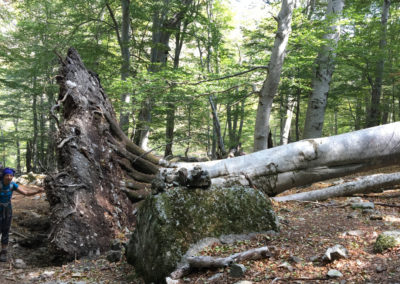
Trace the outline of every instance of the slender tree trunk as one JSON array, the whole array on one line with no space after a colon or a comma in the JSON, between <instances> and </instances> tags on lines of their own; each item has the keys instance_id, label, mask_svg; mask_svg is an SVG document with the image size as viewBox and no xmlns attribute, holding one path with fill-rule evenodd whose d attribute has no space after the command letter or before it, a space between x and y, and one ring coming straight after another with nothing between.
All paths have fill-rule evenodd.
<instances>
[{"instance_id":1,"label":"slender tree trunk","mask_svg":"<svg viewBox=\"0 0 400 284\"><path fill-rule=\"evenodd\" d=\"M387 35L387 23L389 16L389 12L390 8L391 0L384 0L382 9L381 24L381 37L379 45L380 52L379 59L377 63L376 70L375 81L372 86L371 97L371 102L367 118L366 126L369 127L375 126L380 124L380 118L381 114L380 107L380 102L382 90L382 86L384 67L386 52L385 53L387 43L386 39Z\"/></svg>"},{"instance_id":2,"label":"slender tree trunk","mask_svg":"<svg viewBox=\"0 0 400 284\"><path fill-rule=\"evenodd\" d=\"M122 13L121 36L121 41L120 45L122 58L121 73L121 80L124 81L129 77L130 57L129 45L130 39L130 0L121 0L122 8ZM130 114L128 110L130 106L130 93L125 93L121 95L121 100L120 125L122 130L127 134L129 129L129 120Z\"/></svg>"},{"instance_id":3,"label":"slender tree trunk","mask_svg":"<svg viewBox=\"0 0 400 284\"><path fill-rule=\"evenodd\" d=\"M222 135L221 134L221 129L219 120L216 107L215 106L212 96L209 96L209 101L211 106L213 118L214 127L218 149L219 150L218 153L220 153L216 156L223 157L226 155L226 152Z\"/></svg>"},{"instance_id":4,"label":"slender tree trunk","mask_svg":"<svg viewBox=\"0 0 400 284\"><path fill-rule=\"evenodd\" d=\"M303 137L306 138L312 138L321 137L324 120L328 94L334 68L334 60L336 56L335 51L340 35L340 25L337 23L344 4L344 0L329 0L326 14L327 20L334 22L330 28L331 32L323 37L324 39L329 40L329 43L323 46L321 51L320 51L316 61L316 68L312 84L313 90L308 102L308 105L304 130ZM332 21L331 16L335 18Z\"/></svg>"},{"instance_id":5,"label":"slender tree trunk","mask_svg":"<svg viewBox=\"0 0 400 284\"><path fill-rule=\"evenodd\" d=\"M21 173L21 157L20 140L20 136L18 127L19 123L19 119L18 117L13 120L15 129L16 136L15 134L15 140L17 152L17 165L16 169L18 173Z\"/></svg>"},{"instance_id":6,"label":"slender tree trunk","mask_svg":"<svg viewBox=\"0 0 400 284\"><path fill-rule=\"evenodd\" d=\"M32 143L33 145L32 140L28 140L26 143L26 170L28 173L32 171L32 147L33 149Z\"/></svg>"},{"instance_id":7,"label":"slender tree trunk","mask_svg":"<svg viewBox=\"0 0 400 284\"><path fill-rule=\"evenodd\" d=\"M37 82L36 81L37 79L35 75L33 78L33 101L32 105L33 119L32 121L33 125L33 131L32 146L31 151L32 149L32 154L33 166L32 170L35 172L37 171L38 157L37 151L38 133L39 133L38 129L39 129L38 125L37 104L37 99L36 86Z\"/></svg>"},{"instance_id":8,"label":"slender tree trunk","mask_svg":"<svg viewBox=\"0 0 400 284\"><path fill-rule=\"evenodd\" d=\"M267 79L265 80L261 89L257 111L254 138L254 152L268 148L269 121L273 100L277 92L280 79L281 71L284 62L285 52L291 28L293 5L293 0L283 0L282 3L281 9L277 18L278 23L278 27L269 65L269 73Z\"/></svg>"},{"instance_id":9,"label":"slender tree trunk","mask_svg":"<svg viewBox=\"0 0 400 284\"><path fill-rule=\"evenodd\" d=\"M288 102L286 116L283 130L282 135L282 143L280 144L284 145L288 144L289 140L289 136L291 125L293 115L293 111L296 106L296 102L297 103L294 99L290 99L289 97Z\"/></svg>"}]
</instances>

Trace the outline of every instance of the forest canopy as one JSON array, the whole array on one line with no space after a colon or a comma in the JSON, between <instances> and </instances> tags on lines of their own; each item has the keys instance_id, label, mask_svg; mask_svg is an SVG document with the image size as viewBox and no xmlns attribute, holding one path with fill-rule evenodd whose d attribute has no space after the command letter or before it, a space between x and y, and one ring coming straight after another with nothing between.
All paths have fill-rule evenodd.
<instances>
[{"instance_id":1,"label":"forest canopy","mask_svg":"<svg viewBox=\"0 0 400 284\"><path fill-rule=\"evenodd\" d=\"M174 0L147 1L126 0L116 1L0 1L0 89L1 107L0 138L1 162L20 171L47 171L55 168L57 163L55 158L57 122L51 108L56 105L58 89L56 80L60 59L71 45L79 52L87 68L98 74L102 85L110 99L119 119L120 126L136 144L161 156L194 156L212 159L225 156L231 148L241 145L244 152L253 152L258 102L263 83L272 71L271 57L276 39L282 1ZM305 135L304 131L311 95L316 92L316 74L325 67L331 78L328 83L329 89L324 92L326 103L319 136L330 136L381 124L398 121L400 116L399 71L399 3L394 1L336 1L344 4L341 13L328 12L332 1L298 0L288 2L292 7L291 29L280 76L279 86L273 101L269 123L272 145L278 145L301 140ZM251 15L263 15L239 20L237 4Z\"/></svg>"}]
</instances>

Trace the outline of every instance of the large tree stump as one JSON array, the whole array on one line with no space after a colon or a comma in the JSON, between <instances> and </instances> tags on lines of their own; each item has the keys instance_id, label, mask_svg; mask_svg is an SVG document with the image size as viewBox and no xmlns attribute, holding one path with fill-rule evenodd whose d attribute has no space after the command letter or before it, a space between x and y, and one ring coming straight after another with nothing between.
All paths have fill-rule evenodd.
<instances>
[{"instance_id":1,"label":"large tree stump","mask_svg":"<svg viewBox=\"0 0 400 284\"><path fill-rule=\"evenodd\" d=\"M70 49L65 60L61 59L62 65L58 79L60 90L58 104L52 108L52 114L56 119L59 126L57 154L58 158L58 172L49 176L46 180L45 188L51 209L51 229L49 240L51 247L61 259L69 259L107 250L117 231L127 227L131 227L133 223L132 210L132 203L125 192L137 189L144 191L151 189L150 183L158 169L158 159L152 155L147 154L128 139L118 127L112 106L102 88L98 76L86 69L78 53L74 49ZM61 110L62 116L60 121L54 113L55 110Z\"/></svg>"}]
</instances>

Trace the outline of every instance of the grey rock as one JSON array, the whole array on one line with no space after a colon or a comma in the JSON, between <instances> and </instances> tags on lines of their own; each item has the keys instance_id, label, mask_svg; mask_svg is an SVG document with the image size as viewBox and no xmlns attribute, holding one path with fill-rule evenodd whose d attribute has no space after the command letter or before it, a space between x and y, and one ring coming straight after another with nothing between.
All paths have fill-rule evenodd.
<instances>
[{"instance_id":1,"label":"grey rock","mask_svg":"<svg viewBox=\"0 0 400 284\"><path fill-rule=\"evenodd\" d=\"M363 208L362 213L366 215L367 214L371 214L375 213L375 210L374 210L370 208L366 208L368 209L364 209Z\"/></svg>"},{"instance_id":2,"label":"grey rock","mask_svg":"<svg viewBox=\"0 0 400 284\"><path fill-rule=\"evenodd\" d=\"M351 207L354 209L374 209L374 203L370 202L354 202L356 203L351 203Z\"/></svg>"},{"instance_id":3,"label":"grey rock","mask_svg":"<svg viewBox=\"0 0 400 284\"><path fill-rule=\"evenodd\" d=\"M376 241L374 245L374 251L377 252L382 252L387 249L400 245L400 231L385 231L378 236Z\"/></svg>"},{"instance_id":4,"label":"grey rock","mask_svg":"<svg viewBox=\"0 0 400 284\"><path fill-rule=\"evenodd\" d=\"M113 262L117 262L121 260L122 256L122 254L120 250L118 251L111 250L107 252L106 257L108 261Z\"/></svg>"},{"instance_id":5,"label":"grey rock","mask_svg":"<svg viewBox=\"0 0 400 284\"><path fill-rule=\"evenodd\" d=\"M230 270L230 276L234 278L239 278L243 277L246 271L247 270L243 264L237 264L235 263L231 265Z\"/></svg>"},{"instance_id":6,"label":"grey rock","mask_svg":"<svg viewBox=\"0 0 400 284\"><path fill-rule=\"evenodd\" d=\"M218 281L225 275L222 273L218 273L208 278L207 281Z\"/></svg>"},{"instance_id":7,"label":"grey rock","mask_svg":"<svg viewBox=\"0 0 400 284\"><path fill-rule=\"evenodd\" d=\"M138 211L136 229L133 233L127 248L127 261L134 266L137 273L144 278L145 282L151 282L158 283L162 281L183 261L186 254L192 245L207 237L213 237L217 238L223 235L238 234L247 234L253 232L261 232L280 229L269 199L260 191L244 187L231 187L233 188L192 189L176 188L164 192L158 195L147 198Z\"/></svg>"},{"instance_id":8,"label":"grey rock","mask_svg":"<svg viewBox=\"0 0 400 284\"><path fill-rule=\"evenodd\" d=\"M165 280L166 284L179 284L180 282L180 280L175 280L169 277L168 276Z\"/></svg>"},{"instance_id":9,"label":"grey rock","mask_svg":"<svg viewBox=\"0 0 400 284\"><path fill-rule=\"evenodd\" d=\"M383 272L387 270L387 267L383 265L377 265L376 268L376 272L379 273Z\"/></svg>"},{"instance_id":10,"label":"grey rock","mask_svg":"<svg viewBox=\"0 0 400 284\"><path fill-rule=\"evenodd\" d=\"M285 268L291 272L295 270L294 269L288 262L284 262L277 267L280 267Z\"/></svg>"},{"instance_id":11,"label":"grey rock","mask_svg":"<svg viewBox=\"0 0 400 284\"><path fill-rule=\"evenodd\" d=\"M346 258L348 257L348 253L346 248L341 245L335 245L335 246L328 248L324 255L323 254L322 260L325 262L332 262L339 259Z\"/></svg>"},{"instance_id":12,"label":"grey rock","mask_svg":"<svg viewBox=\"0 0 400 284\"><path fill-rule=\"evenodd\" d=\"M370 215L370 220L383 220L383 216L380 214L375 214L377 213Z\"/></svg>"},{"instance_id":13,"label":"grey rock","mask_svg":"<svg viewBox=\"0 0 400 284\"><path fill-rule=\"evenodd\" d=\"M290 257L290 261L291 261L295 263L301 263L302 260L298 257L296 256L292 256Z\"/></svg>"},{"instance_id":14,"label":"grey rock","mask_svg":"<svg viewBox=\"0 0 400 284\"><path fill-rule=\"evenodd\" d=\"M253 282L245 280L241 280L243 281L239 281L234 284L252 284Z\"/></svg>"},{"instance_id":15,"label":"grey rock","mask_svg":"<svg viewBox=\"0 0 400 284\"><path fill-rule=\"evenodd\" d=\"M343 274L339 271L334 269L330 269L327 274L328 277L333 278L339 278L343 276Z\"/></svg>"},{"instance_id":16,"label":"grey rock","mask_svg":"<svg viewBox=\"0 0 400 284\"><path fill-rule=\"evenodd\" d=\"M14 263L14 267L18 269L21 269L26 268L26 263L21 259L15 259Z\"/></svg>"},{"instance_id":17,"label":"grey rock","mask_svg":"<svg viewBox=\"0 0 400 284\"><path fill-rule=\"evenodd\" d=\"M352 219L354 219L358 217L358 213L355 211L353 212L348 215L347 214L347 218Z\"/></svg>"},{"instance_id":18,"label":"grey rock","mask_svg":"<svg viewBox=\"0 0 400 284\"><path fill-rule=\"evenodd\" d=\"M360 197L349 197L348 199L347 197L347 202L348 204L353 203L359 203L363 202L363 199Z\"/></svg>"},{"instance_id":19,"label":"grey rock","mask_svg":"<svg viewBox=\"0 0 400 284\"><path fill-rule=\"evenodd\" d=\"M310 262L315 262L319 260L321 258L319 256L315 255L313 257L312 255L309 259Z\"/></svg>"},{"instance_id":20,"label":"grey rock","mask_svg":"<svg viewBox=\"0 0 400 284\"><path fill-rule=\"evenodd\" d=\"M367 233L361 230L353 230L351 231L346 232L346 235L352 236L356 236L360 237L366 234Z\"/></svg>"}]
</instances>

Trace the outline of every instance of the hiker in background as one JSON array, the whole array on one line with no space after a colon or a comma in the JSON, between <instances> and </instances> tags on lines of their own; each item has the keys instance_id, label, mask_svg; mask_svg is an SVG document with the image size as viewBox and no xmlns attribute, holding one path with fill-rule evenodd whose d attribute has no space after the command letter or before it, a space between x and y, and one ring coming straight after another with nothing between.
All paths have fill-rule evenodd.
<instances>
[{"instance_id":1,"label":"hiker in background","mask_svg":"<svg viewBox=\"0 0 400 284\"><path fill-rule=\"evenodd\" d=\"M0 186L0 225L1 241L1 245L2 249L0 253L0 262L7 262L7 250L9 239L9 232L11 224L12 218L12 208L11 201L12 195L14 191L18 192L26 196L31 196L44 191L42 188L38 189L34 192L28 191L26 187L22 185L19 185L12 181L15 173L13 169L9 168L5 168L2 172Z\"/></svg>"}]
</instances>

